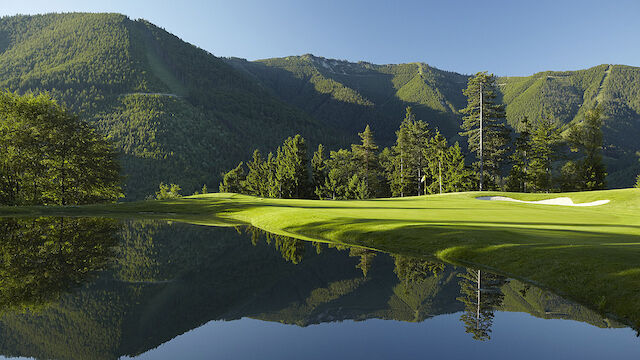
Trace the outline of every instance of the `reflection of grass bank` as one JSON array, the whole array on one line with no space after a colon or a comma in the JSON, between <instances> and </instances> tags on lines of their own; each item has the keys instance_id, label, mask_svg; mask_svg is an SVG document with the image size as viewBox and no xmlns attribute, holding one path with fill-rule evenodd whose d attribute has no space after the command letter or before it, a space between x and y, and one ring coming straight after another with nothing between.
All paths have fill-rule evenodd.
<instances>
[{"instance_id":1,"label":"reflection of grass bank","mask_svg":"<svg viewBox=\"0 0 640 360\"><path fill-rule=\"evenodd\" d=\"M468 193L363 201L325 201L264 199L232 194L210 194L163 202L157 201L73 208L0 208L2 214L16 213L31 215L38 213L73 215L100 215L112 217L151 217L214 225L248 223L268 231L287 236L359 245L401 254L435 256L445 261L460 264L474 264L535 282L592 307L640 322L640 241L640 190L626 189L570 194L510 194L493 192L481 193L485 196L503 195L522 200L536 200L567 195L576 203L610 199L610 204L592 207L572 207L475 200L479 193Z\"/></svg>"}]
</instances>

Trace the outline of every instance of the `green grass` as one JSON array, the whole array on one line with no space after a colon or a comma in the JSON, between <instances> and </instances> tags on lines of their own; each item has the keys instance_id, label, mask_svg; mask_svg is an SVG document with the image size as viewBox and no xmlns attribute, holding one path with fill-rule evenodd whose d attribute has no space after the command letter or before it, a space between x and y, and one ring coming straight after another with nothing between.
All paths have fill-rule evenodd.
<instances>
[{"instance_id":1,"label":"green grass","mask_svg":"<svg viewBox=\"0 0 640 360\"><path fill-rule=\"evenodd\" d=\"M572 207L475 200L478 192L360 201L331 201L266 199L234 194L208 194L167 201L157 201L77 207L38 207L0 208L0 216L66 215L79 216L96 215L114 217L148 217L175 220L215 226L249 224L271 232L302 239L350 244L406 255L435 257L450 263L489 269L545 287L599 311L613 315L637 326L640 322L640 197L639 188L563 194L523 194L486 192L481 195L503 195L524 200L532 200L568 196L577 203L606 199L612 200L609 204L593 207Z\"/></svg>"}]
</instances>

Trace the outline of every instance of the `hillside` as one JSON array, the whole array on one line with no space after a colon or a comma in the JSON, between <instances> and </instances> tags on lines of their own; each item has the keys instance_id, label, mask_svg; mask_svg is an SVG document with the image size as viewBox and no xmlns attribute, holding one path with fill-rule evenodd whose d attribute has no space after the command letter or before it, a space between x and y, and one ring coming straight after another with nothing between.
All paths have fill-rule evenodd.
<instances>
[{"instance_id":1,"label":"hillside","mask_svg":"<svg viewBox=\"0 0 640 360\"><path fill-rule=\"evenodd\" d=\"M47 91L101 129L111 139L122 154L127 197L137 199L153 193L161 181L179 183L189 194L206 184L215 189L221 172L250 155L254 148L271 149L288 136L300 133L315 140L335 145L336 134L316 122L304 113L272 96L251 79L234 69L218 58L190 44L143 20L133 21L123 15L113 14L86 14L76 13L5 17L0 20L0 87L19 92Z\"/></svg>"},{"instance_id":2,"label":"hillside","mask_svg":"<svg viewBox=\"0 0 640 360\"><path fill-rule=\"evenodd\" d=\"M440 70L423 63L388 65L376 65L364 62L354 63L308 55L252 61L232 58L227 62L249 73L284 101L300 108L320 121L350 134L360 131L367 123L372 126L382 144L388 147L395 140L394 133L403 117L405 106L413 106L418 118L427 121L432 127L440 129L449 139L457 140L461 118L459 110L467 105L462 92L469 76ZM605 140L605 155L609 170L610 187L630 187L635 176L640 170L635 154L640 148L637 136L640 130L640 68L618 65L601 65L586 70L559 72L548 71L525 77L504 77L498 79L509 122L516 130L523 115L535 120L543 114L550 115L565 129L583 119L585 109L598 105L602 106L606 117L604 130Z\"/></svg>"},{"instance_id":3,"label":"hillside","mask_svg":"<svg viewBox=\"0 0 640 360\"><path fill-rule=\"evenodd\" d=\"M381 146L391 146L407 105L413 106L418 118L441 130L452 141L459 140L460 109L466 105L462 92L469 76L440 70L423 63L384 65L328 59L312 55L294 56L249 62L238 58L219 58L182 40L147 21L130 19L123 15L73 13L5 17L0 19L0 87L19 92L47 91L94 124L112 140L120 152L126 178L126 194L129 199L139 199L153 193L161 181L179 183L187 195L199 189L206 183L210 189L216 188L222 172L249 158L254 148L271 151L288 136L301 132L313 145L323 143L330 149L347 146L357 139L357 133L370 123ZM499 78L510 124L516 127L523 113L535 118L544 111L551 112L558 121L567 126L581 120L584 109L599 103L605 108L605 154L609 169L609 185L615 187L630 186L640 168L635 154L640 148L636 136L640 131L640 68L618 65L601 65L590 69L562 72L545 72L525 77Z\"/></svg>"}]
</instances>

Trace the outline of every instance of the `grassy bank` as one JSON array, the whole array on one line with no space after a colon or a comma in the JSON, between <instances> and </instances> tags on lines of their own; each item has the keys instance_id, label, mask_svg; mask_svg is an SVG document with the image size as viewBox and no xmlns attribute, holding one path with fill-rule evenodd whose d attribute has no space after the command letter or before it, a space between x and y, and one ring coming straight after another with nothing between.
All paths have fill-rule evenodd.
<instances>
[{"instance_id":1,"label":"grassy bank","mask_svg":"<svg viewBox=\"0 0 640 360\"><path fill-rule=\"evenodd\" d=\"M475 200L481 193L466 193L392 199L380 199L364 201L326 201L265 199L233 194L209 194L168 201L158 201L79 207L48 207L0 208L0 215L52 215L130 217L146 217L168 219L208 225L227 225L250 224L271 232L303 239L336 242L363 246L401 254L432 256L447 262L493 269L508 275L534 282L601 311L615 314L637 324L640 320L640 194L636 188L568 194L520 194L488 192L481 195L502 195L524 200L536 200L567 196L577 203L608 199L609 204L592 207L573 207Z\"/></svg>"}]
</instances>

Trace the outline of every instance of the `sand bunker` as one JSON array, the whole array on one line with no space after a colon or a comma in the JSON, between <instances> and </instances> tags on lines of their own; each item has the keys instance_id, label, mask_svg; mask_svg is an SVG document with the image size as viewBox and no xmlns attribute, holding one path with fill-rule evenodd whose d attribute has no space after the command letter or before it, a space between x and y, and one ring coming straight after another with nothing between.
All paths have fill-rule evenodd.
<instances>
[{"instance_id":1,"label":"sand bunker","mask_svg":"<svg viewBox=\"0 0 640 360\"><path fill-rule=\"evenodd\" d=\"M507 201L523 203L538 204L551 205L574 206L594 206L607 204L611 200L599 200L587 203L578 203L580 204L573 203L572 199L568 197L561 197L553 199L549 199L536 201L525 201L513 199L508 197L500 196L485 196L475 198L479 200L503 201Z\"/></svg>"}]
</instances>

